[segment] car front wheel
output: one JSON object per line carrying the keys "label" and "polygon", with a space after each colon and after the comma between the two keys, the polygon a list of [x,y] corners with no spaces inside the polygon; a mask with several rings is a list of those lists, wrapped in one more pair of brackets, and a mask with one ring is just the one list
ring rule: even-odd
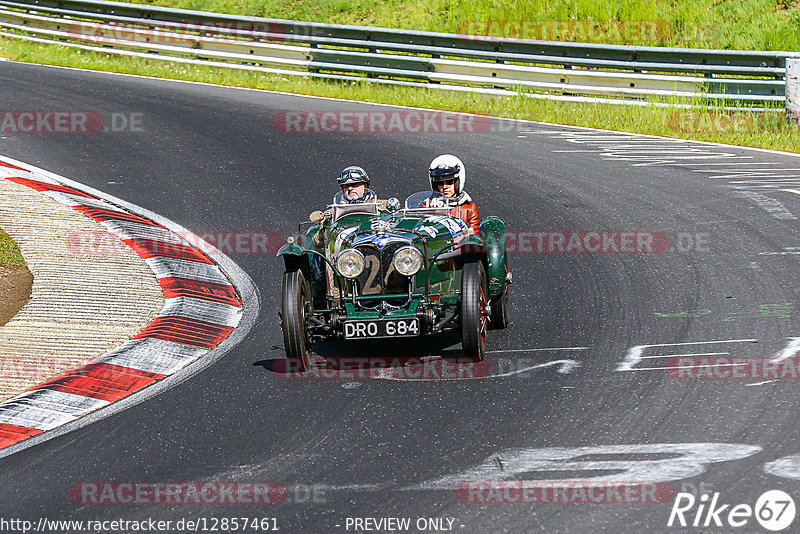
{"label": "car front wheel", "polygon": [[464,265],[462,273],[461,314],[462,345],[464,357],[476,361],[483,361],[485,354],[485,338],[488,320],[488,315],[486,295],[486,279],[485,270],[481,262],[471,262]]}
{"label": "car front wheel", "polygon": [[283,333],[285,350],[288,364],[287,372],[304,372],[311,365],[311,337],[307,325],[307,316],[310,312],[310,301],[308,297],[307,286],[303,273],[299,270],[284,272],[282,283],[281,321]]}

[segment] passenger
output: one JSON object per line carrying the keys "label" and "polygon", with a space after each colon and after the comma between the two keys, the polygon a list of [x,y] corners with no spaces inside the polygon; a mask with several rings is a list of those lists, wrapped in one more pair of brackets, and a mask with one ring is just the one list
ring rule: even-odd
{"label": "passenger", "polygon": [[480,235],[480,217],[478,209],[464,189],[466,172],[463,162],[455,156],[446,154],[436,157],[431,163],[429,169],[429,176],[432,190],[439,193],[448,198],[451,206],[455,205],[450,211],[450,215],[461,218],[472,231],[473,235]]}

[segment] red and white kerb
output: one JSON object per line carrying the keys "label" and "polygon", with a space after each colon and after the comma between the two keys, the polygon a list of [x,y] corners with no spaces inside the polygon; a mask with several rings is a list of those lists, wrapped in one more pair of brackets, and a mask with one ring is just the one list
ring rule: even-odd
{"label": "red and white kerb", "polygon": [[69,422],[123,398],[176,372],[198,359],[224,341],[238,324],[242,316],[242,301],[233,285],[207,254],[164,226],[144,216],[131,212],[95,195],[59,183],[53,178],[29,171],[0,159],[0,177],[31,188],[79,211],[104,226],[140,255],[155,273],[166,299],[164,307],[148,326],[124,344],[84,365],[52,379],[0,404],[0,449],[4,448]]}

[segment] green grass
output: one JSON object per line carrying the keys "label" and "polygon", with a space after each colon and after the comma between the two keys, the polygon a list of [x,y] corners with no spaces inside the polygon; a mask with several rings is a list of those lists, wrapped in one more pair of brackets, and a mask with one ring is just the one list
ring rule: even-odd
{"label": "green grass", "polygon": [[4,230],[0,229],[0,266],[5,267],[25,266],[26,264],[18,246]]}
{"label": "green grass", "polygon": [[660,108],[603,104],[580,104],[532,98],[518,95],[503,97],[446,91],[424,88],[388,86],[363,82],[341,83],[254,73],[209,66],[182,65],[153,59],[121,57],[110,54],[78,50],[67,46],[32,43],[0,36],[0,56],[22,61],[220,84],[364,101],[476,113],[497,116],[699,140],[796,152],[800,152],[800,132],[797,127],[788,127],[778,112],[766,116],[741,113],[731,115]]}
{"label": "green grass", "polygon": [[[399,27],[412,29],[493,34],[554,39],[652,45],[771,50],[800,50],[800,0],[559,0],[516,2],[493,0],[296,0],[289,2],[274,0],[153,0],[149,4],[289,19]],[[733,115],[604,104],[579,104],[517,96],[501,97],[356,82],[342,83],[238,71],[221,67],[183,65],[154,60],[83,51],[57,45],[42,45],[0,36],[0,56],[23,61],[281,91],[338,98],[450,110],[623,131],[800,152],[800,132],[784,124],[777,112],[764,116],[739,113]]]}
{"label": "green grass", "polygon": [[136,3],[276,18],[347,24],[358,24],[455,33],[472,33],[569,41],[750,50],[800,50],[800,2],[796,0],[428,0],[147,0]]}

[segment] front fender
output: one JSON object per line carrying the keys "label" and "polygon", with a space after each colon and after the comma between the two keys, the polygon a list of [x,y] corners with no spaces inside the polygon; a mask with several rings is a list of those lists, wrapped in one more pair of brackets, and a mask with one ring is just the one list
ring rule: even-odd
{"label": "front fender", "polygon": [[505,224],[503,220],[498,217],[492,216],[485,219],[481,224],[481,233],[485,239],[487,260],[487,274],[489,282],[489,291],[491,296],[501,295],[505,287],[505,283],[507,263],[505,243]]}
{"label": "front fender", "polygon": [[283,257],[284,263],[287,270],[292,270],[301,268],[303,259],[305,256],[305,249],[296,243],[287,243],[277,252],[276,256]]}
{"label": "front fender", "polygon": [[301,246],[295,243],[287,243],[279,249],[276,256],[285,256],[289,255],[294,256],[302,256],[305,251]]}
{"label": "front fender", "polygon": [[314,250],[306,249],[295,243],[289,243],[285,245],[278,251],[277,256],[282,256],[286,265],[287,269],[292,268],[296,268],[303,264],[303,258],[309,263],[312,256],[316,256],[325,261],[338,276],[340,276],[333,263],[323,254]]}

